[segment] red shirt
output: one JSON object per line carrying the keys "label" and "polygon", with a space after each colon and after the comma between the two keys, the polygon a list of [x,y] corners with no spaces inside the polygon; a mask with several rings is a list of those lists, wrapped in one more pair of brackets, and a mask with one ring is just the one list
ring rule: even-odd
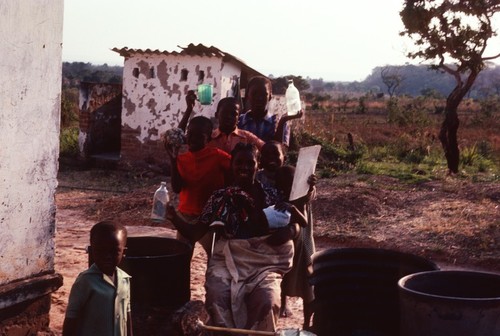
{"label": "red shirt", "polygon": [[232,153],[231,152],[238,142],[242,142],[246,144],[251,143],[256,145],[259,151],[264,144],[264,142],[252,133],[247,131],[236,128],[233,132],[228,135],[222,133],[218,128],[213,131],[211,140],[206,146],[218,148],[228,153]]}
{"label": "red shirt", "polygon": [[183,182],[183,185],[179,195],[179,201],[178,210],[184,214],[197,215],[201,213],[206,202],[214,191],[224,187],[224,177],[230,166],[230,155],[218,148],[206,147],[201,150],[196,152],[192,152],[188,151],[177,156],[177,167]]}

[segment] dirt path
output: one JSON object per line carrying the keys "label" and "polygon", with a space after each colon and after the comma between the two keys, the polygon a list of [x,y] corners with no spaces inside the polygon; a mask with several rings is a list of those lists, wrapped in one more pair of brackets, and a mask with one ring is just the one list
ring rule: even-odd
{"label": "dirt path", "polygon": [[[456,179],[447,179],[414,185],[409,185],[388,177],[348,175],[337,178],[320,180],[317,186],[318,194],[313,204],[317,250],[333,247],[371,247],[391,249],[419,255],[432,260],[445,269],[473,269],[500,273],[500,184],[496,182],[486,183],[474,183]],[[89,230],[94,223],[105,218],[113,218],[125,224],[132,235],[146,234],[174,236],[173,231],[167,227],[151,227],[149,216],[152,194],[161,180],[167,177],[153,175],[145,178],[144,174],[134,175],[128,172],[108,171],[69,171],[60,173],[59,186],[73,186],[69,188],[60,187],[56,196],[57,211],[56,254],[55,269],[64,276],[64,284],[53,296],[53,304],[51,310],[51,328],[60,336],[69,291],[76,275],[87,268],[87,255],[84,248],[88,245]],[[194,254],[191,269],[191,298],[203,300],[206,257],[202,249],[197,247]],[[300,328],[303,322],[300,299],[289,300],[293,316],[279,320],[279,328]]]}

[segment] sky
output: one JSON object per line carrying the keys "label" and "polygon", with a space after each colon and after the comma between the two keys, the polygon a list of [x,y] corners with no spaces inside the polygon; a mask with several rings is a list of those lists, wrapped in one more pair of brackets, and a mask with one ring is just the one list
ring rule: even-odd
{"label": "sky", "polygon": [[391,65],[416,64],[415,60],[408,59],[405,54],[414,46],[398,34],[404,29],[399,14],[404,0],[359,0],[355,1],[345,0],[211,0],[176,0],[64,0],[63,62],[89,62],[93,64],[123,65],[124,58],[109,49],[126,47],[136,49],[158,49],[162,51],[181,51],[178,47],[201,43],[207,46],[214,46],[243,60],[246,64],[264,74],[276,77],[290,75],[323,79],[327,81],[362,81],[378,66]]}

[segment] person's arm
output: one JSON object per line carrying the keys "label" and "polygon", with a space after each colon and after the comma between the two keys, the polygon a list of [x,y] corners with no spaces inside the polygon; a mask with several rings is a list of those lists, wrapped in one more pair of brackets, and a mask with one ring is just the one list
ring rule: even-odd
{"label": "person's arm", "polygon": [[286,123],[291,120],[300,118],[303,116],[303,112],[301,109],[296,115],[290,116],[286,114],[286,115],[281,116],[280,120],[279,121],[275,132],[274,139],[276,141],[283,143],[283,139],[285,131]]}
{"label": "person's arm", "polygon": [[289,211],[290,211],[291,215],[290,222],[299,224],[300,227],[306,227],[308,223],[307,220],[306,216],[300,211],[299,210],[296,206],[292,205]]}
{"label": "person's arm", "polygon": [[284,227],[278,229],[274,232],[268,237],[267,236],[266,242],[270,245],[274,245],[274,246],[283,244],[290,240],[295,239],[298,235],[300,232],[300,226],[296,223],[292,223]]}
{"label": "person's arm", "polygon": [[127,336],[133,336],[132,318],[130,310],[128,313],[127,311]]}
{"label": "person's arm", "polygon": [[181,190],[183,186],[183,180],[179,172],[177,164],[177,158],[173,156],[170,156],[171,176],[171,186],[173,191],[178,194]]}
{"label": "person's arm", "polygon": [[315,186],[317,182],[318,178],[315,174],[313,174],[309,176],[308,180],[309,188],[308,192],[304,198],[305,198],[304,203],[308,203],[316,197],[316,188]]}
{"label": "person's arm", "polygon": [[193,111],[194,106],[196,101],[196,95],[193,90],[189,90],[187,95],[186,96],[186,101],[187,107],[185,112],[180,122],[179,123],[178,128],[183,129],[181,130],[186,131],[187,125],[190,117]]}
{"label": "person's arm", "polygon": [[307,219],[305,215],[294,205],[290,203],[286,202],[281,202],[275,205],[275,209],[282,212],[286,211],[290,212],[291,216],[290,219],[290,223],[295,223],[299,224],[300,227],[306,227],[307,225]]}
{"label": "person's arm", "polygon": [[204,225],[198,221],[195,225],[185,222],[177,213],[175,209],[172,205],[167,205],[167,219],[170,220],[176,229],[193,244],[197,241],[203,237],[208,230],[208,227]]}

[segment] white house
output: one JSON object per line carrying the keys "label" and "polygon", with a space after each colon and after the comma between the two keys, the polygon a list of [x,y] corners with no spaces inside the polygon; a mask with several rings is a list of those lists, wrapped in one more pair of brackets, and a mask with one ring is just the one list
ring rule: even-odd
{"label": "white house", "polygon": [[50,294],[62,285],[62,277],[54,272],[55,196],[58,169],[62,39],[63,19],[63,0],[47,0],[42,2],[34,1],[2,1],[0,7],[0,75],[2,79],[0,83],[0,335],[35,335],[39,332],[48,332],[49,322],[48,315],[51,301]]}
{"label": "white house", "polygon": [[248,66],[238,58],[215,47],[207,47],[201,44],[197,45],[191,44],[179,51],[167,51],[120,48],[111,49],[124,57],[121,122],[121,159],[127,161],[136,161],[140,160],[155,161],[165,159],[164,150],[159,142],[160,136],[168,129],[178,124],[186,107],[184,98],[189,90],[196,90],[199,84],[213,84],[213,97],[212,104],[206,105],[199,105],[195,108],[197,113],[213,118],[217,102],[222,98],[236,95],[241,88],[245,88],[248,81],[252,76],[263,75]]}

